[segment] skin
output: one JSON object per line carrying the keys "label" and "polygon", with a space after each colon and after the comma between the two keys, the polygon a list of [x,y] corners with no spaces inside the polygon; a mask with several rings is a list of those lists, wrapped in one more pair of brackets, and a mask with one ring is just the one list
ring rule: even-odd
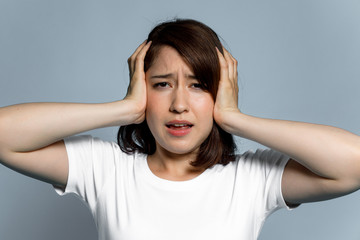
{"label": "skin", "polygon": [[291,159],[285,168],[282,180],[282,190],[285,201],[289,204],[296,204],[330,199],[350,193],[360,188],[360,137],[356,135],[341,129],[329,126],[291,121],[268,119],[250,116],[240,112],[237,106],[237,61],[224,48],[224,56],[218,52],[219,59],[221,67],[221,78],[220,82],[214,110],[214,118],[221,128],[232,134],[252,140],[264,145],[282,152],[291,157]]}
{"label": "skin", "polygon": [[[154,154],[148,157],[149,167],[155,174],[161,177],[174,180],[183,180],[193,176],[193,174],[202,170],[196,169],[190,165],[191,161],[195,160],[199,148],[203,141],[208,137],[213,125],[213,116],[214,102],[210,93],[203,90],[194,75],[191,69],[184,61],[177,51],[170,47],[162,47],[156,60],[146,73],[147,93],[146,119],[149,127],[156,141],[157,150]],[[191,132],[184,136],[174,136],[168,132],[168,128],[165,124],[173,120],[185,120],[192,123]]]}
{"label": "skin", "polygon": [[[63,138],[89,130],[103,127],[124,125],[142,122],[146,117],[157,141],[158,151],[148,159],[150,169],[159,176],[171,180],[184,180],[193,178],[204,170],[191,167],[189,161],[195,158],[199,143],[208,132],[209,123],[214,119],[219,126],[229,133],[255,141],[286,154],[292,158],[285,168],[282,183],[282,189],[285,200],[290,204],[301,203],[329,199],[350,193],[360,188],[360,137],[356,135],[338,128],[315,124],[259,118],[242,113],[237,107],[237,62],[224,48],[224,56],[218,51],[218,56],[221,68],[221,77],[215,103],[206,100],[206,94],[195,92],[191,86],[190,69],[171,50],[168,58],[159,56],[154,67],[144,74],[144,58],[151,43],[143,42],[128,60],[131,80],[126,97],[122,100],[109,103],[95,104],[60,103],[33,103],[8,106],[0,109],[0,158],[1,163],[22,173],[58,186],[66,187],[68,172],[68,161]],[[188,141],[186,137],[182,139],[172,139],[164,133],[164,123],[174,117],[185,117],[194,122],[194,132],[199,133],[196,141]],[[173,73],[169,86],[162,89],[152,88],[151,75]],[[194,99],[201,99],[200,103],[210,111],[213,116],[200,116],[200,111],[194,103]],[[205,121],[204,128],[197,127],[199,121]],[[160,96],[164,96],[168,101],[160,103]],[[157,110],[156,103],[162,105]],[[180,150],[175,150],[175,146],[180,146]]]}

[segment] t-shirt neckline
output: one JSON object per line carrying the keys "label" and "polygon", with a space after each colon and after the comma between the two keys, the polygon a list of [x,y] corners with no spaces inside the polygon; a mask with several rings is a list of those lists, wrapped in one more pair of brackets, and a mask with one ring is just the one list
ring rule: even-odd
{"label": "t-shirt neckline", "polygon": [[202,184],[201,183],[205,181],[207,176],[209,173],[209,169],[207,169],[203,172],[197,176],[191,179],[182,181],[174,181],[161,178],[155,175],[151,170],[148,164],[147,158],[148,154],[141,154],[138,159],[139,159],[139,166],[143,176],[147,182],[158,187],[174,191],[180,191],[189,190],[197,187]]}

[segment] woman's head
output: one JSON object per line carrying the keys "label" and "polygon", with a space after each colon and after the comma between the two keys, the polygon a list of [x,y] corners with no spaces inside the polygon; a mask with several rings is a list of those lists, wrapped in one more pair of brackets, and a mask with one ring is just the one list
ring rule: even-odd
{"label": "woman's head", "polygon": [[160,50],[164,46],[169,46],[175,49],[182,56],[184,60],[191,68],[196,77],[200,82],[211,94],[215,101],[218,84],[220,77],[220,67],[215,46],[222,52],[222,45],[216,33],[211,28],[200,22],[188,19],[184,20],[178,19],[178,20],[162,23],[158,25],[149,33],[147,41],[152,41],[151,46],[146,55],[144,63],[144,68],[145,72],[149,69],[158,55]]}
{"label": "woman's head", "polygon": [[[164,56],[172,55],[177,62],[193,76],[200,85],[203,91],[207,93],[209,104],[202,105],[208,107],[215,101],[220,75],[220,67],[215,46],[222,52],[222,46],[215,32],[205,25],[199,22],[192,20],[177,20],[159,24],[150,33],[147,40],[152,42],[151,46],[147,53],[145,58],[144,69],[147,74],[155,69],[159,69],[159,61],[164,66]],[[234,160],[235,145],[232,136],[224,131],[212,120],[212,109],[208,109],[211,113],[206,115],[206,119],[199,117],[189,118],[197,121],[196,131],[198,131],[199,119],[211,128],[202,128],[201,132],[206,134],[199,143],[197,159],[192,164],[193,166],[207,168],[217,163],[227,164],[230,161]],[[161,118],[153,115],[157,112],[160,114],[166,111],[154,111],[155,107],[152,107],[150,117],[147,112],[148,119],[138,125],[130,125],[121,127],[118,134],[118,142],[122,150],[129,153],[137,151],[151,155],[156,151],[157,143],[167,141],[159,135],[156,126],[156,120]],[[200,110],[199,106],[196,105],[198,117]],[[170,102],[169,97],[164,97],[164,100]],[[193,100],[195,95],[188,96]],[[172,64],[171,60],[166,60]]]}

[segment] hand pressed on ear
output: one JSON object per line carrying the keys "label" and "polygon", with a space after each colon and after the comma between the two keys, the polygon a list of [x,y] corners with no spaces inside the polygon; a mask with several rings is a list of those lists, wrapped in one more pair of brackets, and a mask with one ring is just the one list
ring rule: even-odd
{"label": "hand pressed on ear", "polygon": [[131,104],[130,106],[134,111],[134,119],[133,123],[137,124],[142,122],[145,118],[146,100],[147,97],[146,92],[146,85],[144,67],[144,60],[147,52],[151,44],[151,41],[147,43],[144,41],[135,51],[128,59],[129,72],[130,76],[130,81],[127,92],[126,97],[123,99]]}
{"label": "hand pressed on ear", "polygon": [[240,112],[238,108],[238,87],[237,60],[232,57],[230,53],[223,47],[224,56],[216,47],[221,70],[220,75],[220,80],[217,94],[214,109],[214,119],[220,127],[226,130],[226,120],[234,113]]}

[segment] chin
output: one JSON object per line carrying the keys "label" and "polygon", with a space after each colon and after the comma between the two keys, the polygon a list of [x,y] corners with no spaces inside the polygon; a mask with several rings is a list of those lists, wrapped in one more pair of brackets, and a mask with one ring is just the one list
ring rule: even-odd
{"label": "chin", "polygon": [[197,151],[200,146],[190,146],[182,144],[177,144],[171,145],[167,144],[161,145],[163,144],[156,144],[158,145],[157,148],[160,145],[161,149],[170,153],[174,154],[183,155],[187,154],[194,153]]}

